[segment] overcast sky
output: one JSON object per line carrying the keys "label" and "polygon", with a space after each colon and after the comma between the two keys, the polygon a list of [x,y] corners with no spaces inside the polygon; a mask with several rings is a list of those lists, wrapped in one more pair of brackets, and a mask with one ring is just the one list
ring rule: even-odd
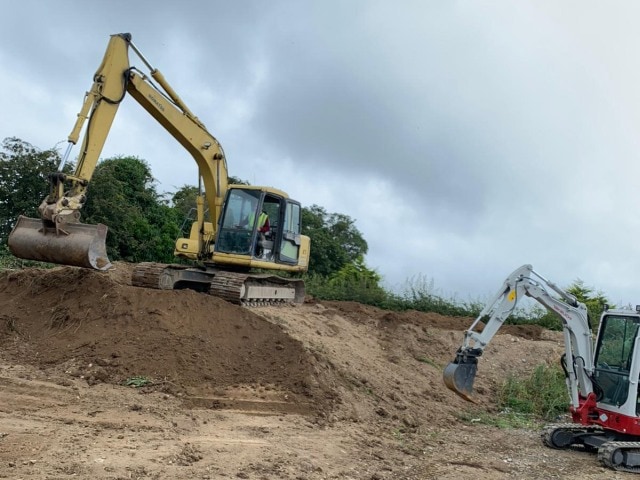
{"label": "overcast sky", "polygon": [[[136,45],[223,145],[231,175],[284,190],[307,207],[313,204],[351,216],[369,244],[366,264],[380,273],[388,287],[399,288],[408,280],[432,280],[437,293],[462,300],[487,300],[512,270],[525,263],[563,287],[580,278],[619,304],[640,303],[638,241],[640,237],[639,193],[640,83],[639,28],[640,4],[630,1],[313,1],[137,1],[23,0],[4,4],[0,44],[0,138],[15,136],[45,150],[54,146],[62,150],[111,33],[130,32]],[[197,183],[196,162],[130,97],[120,108],[101,158],[131,154],[148,161],[162,192]],[[131,64],[144,67],[133,55]]]}

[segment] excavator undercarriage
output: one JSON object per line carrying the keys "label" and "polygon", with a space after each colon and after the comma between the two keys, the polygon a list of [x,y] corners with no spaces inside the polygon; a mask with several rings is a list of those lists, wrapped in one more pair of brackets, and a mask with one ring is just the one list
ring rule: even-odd
{"label": "excavator undercarriage", "polygon": [[598,460],[605,466],[615,470],[633,473],[640,473],[640,441],[628,441],[638,437],[624,435],[606,430],[596,425],[585,426],[576,424],[555,424],[546,426],[541,435],[542,442],[548,447],[556,449],[572,449],[590,452],[597,452]]}
{"label": "excavator undercarriage", "polygon": [[303,303],[305,294],[304,283],[302,279],[280,277],[276,275],[226,271],[207,266],[202,268],[176,264],[168,264],[147,262],[136,265],[132,277],[132,285],[140,287],[158,289],[191,289],[216,296],[232,303],[248,306],[279,305],[298,303]]}

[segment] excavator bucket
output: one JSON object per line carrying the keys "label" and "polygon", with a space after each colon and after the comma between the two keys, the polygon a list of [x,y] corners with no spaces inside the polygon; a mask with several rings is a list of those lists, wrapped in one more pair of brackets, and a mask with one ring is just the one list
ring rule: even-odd
{"label": "excavator bucket", "polygon": [[449,363],[445,369],[443,375],[445,385],[451,390],[466,400],[473,402],[472,396],[473,390],[473,386],[477,370],[477,361],[474,357],[470,362],[460,361],[461,359],[457,357],[456,361]]}
{"label": "excavator bucket", "polygon": [[104,224],[92,225],[77,223],[64,223],[57,233],[55,227],[44,226],[43,220],[20,216],[8,239],[9,248],[12,254],[19,258],[101,270],[108,270],[112,265],[108,258],[106,251],[106,237],[108,228]]}

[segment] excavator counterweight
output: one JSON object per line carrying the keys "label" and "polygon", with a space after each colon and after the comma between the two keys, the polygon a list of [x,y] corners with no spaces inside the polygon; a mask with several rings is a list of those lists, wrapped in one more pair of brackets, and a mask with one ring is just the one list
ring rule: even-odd
{"label": "excavator counterweight", "polygon": [[8,245],[12,254],[19,258],[102,270],[108,270],[112,265],[108,258],[106,250],[106,243],[107,227],[102,224],[93,225],[80,223],[66,223],[57,229],[53,226],[46,226],[45,220],[19,216],[18,220],[8,239]]}

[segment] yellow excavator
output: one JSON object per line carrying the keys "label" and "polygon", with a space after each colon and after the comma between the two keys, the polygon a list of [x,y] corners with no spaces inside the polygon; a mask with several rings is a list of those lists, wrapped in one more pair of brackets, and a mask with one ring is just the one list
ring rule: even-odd
{"label": "yellow excavator", "polygon": [[[289,278],[269,273],[251,273],[257,270],[301,273],[307,270],[310,251],[310,238],[301,234],[301,205],[276,188],[229,184],[226,159],[221,145],[200,120],[191,112],[159,71],[152,66],[132,42],[130,33],[112,35],[90,91],[86,95],[57,172],[49,175],[51,190],[39,207],[40,219],[20,216],[8,240],[10,251],[19,258],[104,270],[112,266],[106,251],[107,226],[80,223],[80,212],[90,191],[90,182],[119,106],[128,93],[184,147],[197,163],[199,175],[196,215],[188,237],[176,240],[174,256],[195,261],[193,265],[148,263],[136,264],[131,282],[137,286],[164,289],[190,288],[218,296],[235,303],[301,303],[304,298],[304,282],[298,278]],[[86,123],[74,174],[63,173],[63,168]],[[130,65],[129,58],[131,49],[148,69],[148,75]]]}

